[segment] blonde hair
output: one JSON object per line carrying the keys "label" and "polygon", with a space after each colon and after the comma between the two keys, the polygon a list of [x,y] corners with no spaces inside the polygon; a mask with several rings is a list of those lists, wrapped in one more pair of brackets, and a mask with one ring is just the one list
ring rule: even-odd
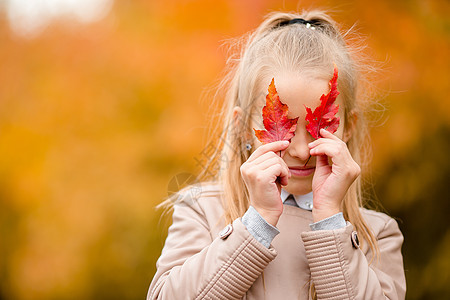
{"label": "blonde hair", "polygon": [[[343,33],[333,19],[322,11],[315,10],[303,12],[301,14],[276,12],[270,13],[256,30],[247,36],[244,43],[240,43],[240,54],[236,57],[231,57],[229,61],[230,69],[219,87],[226,89],[224,107],[221,111],[224,130],[216,151],[210,161],[210,166],[215,165],[218,170],[216,178],[222,189],[222,201],[224,208],[224,217],[226,224],[243,215],[249,207],[249,194],[240,173],[240,168],[252,152],[246,150],[246,144],[250,142],[246,137],[253,136],[252,127],[252,115],[259,113],[255,102],[261,89],[259,85],[263,78],[267,78],[276,70],[300,72],[311,72],[331,76],[334,62],[339,69],[338,83],[340,96],[343,100],[344,118],[344,129],[351,121],[352,113],[356,114],[357,120],[347,145],[354,160],[362,167],[367,164],[363,147],[365,138],[369,135],[364,113],[364,96],[358,85],[363,81],[361,69],[368,66],[360,62],[360,47],[349,42],[349,31]],[[367,243],[373,254],[370,263],[380,256],[376,238],[362,216],[360,208],[364,207],[360,176],[351,186],[342,202],[342,209],[345,219],[351,222],[360,236],[361,244]],[[300,18],[314,23],[315,31],[301,23],[282,26],[279,24],[295,18]],[[238,123],[234,121],[233,111],[235,106],[241,107],[245,111]],[[175,202],[169,199],[159,206],[170,205]],[[316,298],[315,289],[312,283],[311,288],[312,297]],[[206,177],[206,168],[200,177]]]}

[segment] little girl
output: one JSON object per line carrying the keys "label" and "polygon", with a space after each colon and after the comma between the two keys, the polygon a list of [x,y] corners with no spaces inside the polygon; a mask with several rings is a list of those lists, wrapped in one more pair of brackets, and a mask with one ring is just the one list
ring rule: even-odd
{"label": "little girl", "polygon": [[[190,194],[188,189],[180,192],[176,201],[169,199],[164,204],[174,203],[173,220],[161,255],[157,262],[157,271],[148,290],[148,299],[405,299],[406,286],[401,249],[403,237],[395,220],[385,214],[363,208],[361,192],[360,174],[363,163],[360,151],[363,139],[367,135],[358,87],[360,66],[356,63],[354,50],[347,44],[334,21],[322,11],[312,11],[301,14],[271,13],[249,38],[230,76],[231,80],[225,100],[224,121],[225,134],[220,152],[212,159],[220,167],[216,181],[203,183],[196,189],[200,194]],[[282,102],[289,106],[289,118],[299,117],[294,137],[290,141],[280,141],[262,144],[255,138],[253,128],[261,129],[261,112],[272,77]],[[334,64],[339,71],[338,82],[338,97],[340,125],[335,133],[322,129],[316,141],[306,129],[305,106],[315,109],[319,104],[321,95],[329,93]]]}

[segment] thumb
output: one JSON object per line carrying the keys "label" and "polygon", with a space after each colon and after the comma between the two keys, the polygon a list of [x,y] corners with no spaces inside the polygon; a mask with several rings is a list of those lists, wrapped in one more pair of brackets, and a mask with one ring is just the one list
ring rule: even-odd
{"label": "thumb", "polygon": [[329,166],[328,156],[326,155],[319,155],[316,160],[316,169],[319,168],[326,166]]}

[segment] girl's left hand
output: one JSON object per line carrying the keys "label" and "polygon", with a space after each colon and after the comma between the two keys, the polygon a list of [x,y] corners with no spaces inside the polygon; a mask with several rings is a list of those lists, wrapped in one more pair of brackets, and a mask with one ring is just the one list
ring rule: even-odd
{"label": "girl's left hand", "polygon": [[[347,147],[346,143],[325,129],[320,129],[320,135],[324,138],[320,138],[308,144],[311,156],[317,156],[316,163],[316,168],[312,182],[313,200],[313,209],[312,213],[314,222],[317,222],[333,215],[341,211],[341,203],[350,186],[360,174],[361,170],[359,165],[353,159]],[[332,165],[329,164],[328,158],[331,158]]]}

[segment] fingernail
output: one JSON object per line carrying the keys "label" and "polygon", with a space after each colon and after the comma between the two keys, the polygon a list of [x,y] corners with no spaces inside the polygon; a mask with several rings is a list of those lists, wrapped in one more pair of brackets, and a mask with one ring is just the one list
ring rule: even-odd
{"label": "fingernail", "polygon": [[284,146],[289,145],[289,141],[283,141],[283,144]]}

